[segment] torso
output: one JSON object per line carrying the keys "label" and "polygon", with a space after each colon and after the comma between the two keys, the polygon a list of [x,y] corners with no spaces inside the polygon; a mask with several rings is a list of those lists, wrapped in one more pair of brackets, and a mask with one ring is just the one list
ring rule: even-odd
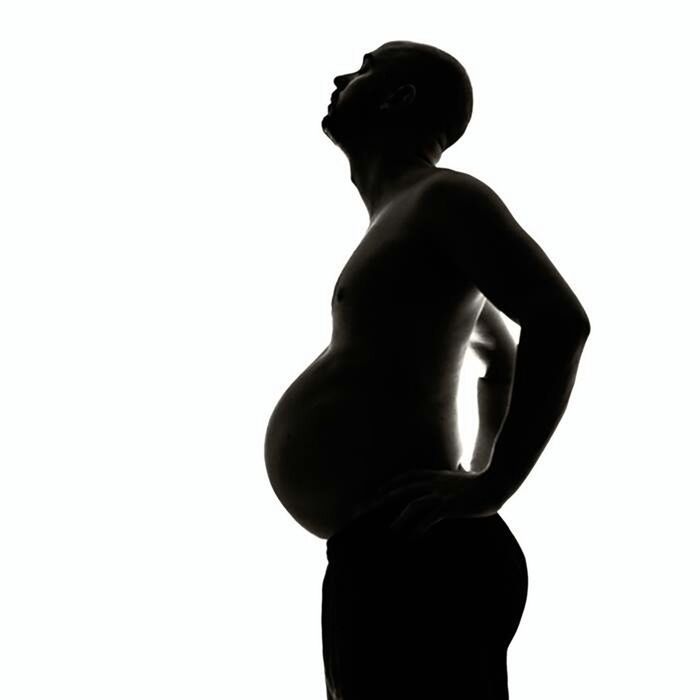
{"label": "torso", "polygon": [[370,228],[340,273],[332,297],[333,332],[330,344],[284,393],[270,417],[265,443],[265,458],[271,485],[283,505],[302,526],[319,537],[328,538],[349,523],[354,509],[393,476],[408,469],[457,469],[461,455],[456,402],[460,370],[466,346],[485,298],[470,281],[457,274],[431,243],[429,178],[443,176],[444,171],[438,170],[395,198]]}

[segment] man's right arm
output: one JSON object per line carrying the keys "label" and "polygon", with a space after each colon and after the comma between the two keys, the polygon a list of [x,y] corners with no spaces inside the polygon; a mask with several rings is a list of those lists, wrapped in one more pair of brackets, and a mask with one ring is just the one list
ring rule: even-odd
{"label": "man's right arm", "polygon": [[565,411],[574,383],[581,354],[590,330],[588,318],[581,304],[544,252],[517,223],[498,196],[482,182],[462,173],[451,173],[435,184],[433,194],[438,220],[433,239],[446,256],[445,263],[454,264],[497,308],[521,326],[510,405],[495,445],[489,467],[473,482],[478,485],[479,503],[473,505],[476,514],[485,515],[496,511],[521,485],[539,458]]}

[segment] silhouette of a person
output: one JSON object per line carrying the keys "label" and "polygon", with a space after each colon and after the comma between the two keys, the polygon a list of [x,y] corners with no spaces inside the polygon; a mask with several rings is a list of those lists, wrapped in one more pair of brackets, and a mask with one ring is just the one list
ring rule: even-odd
{"label": "silhouette of a person", "polygon": [[[520,486],[540,456],[566,408],[590,326],[584,308],[543,251],[517,223],[501,200],[487,185],[470,175],[435,166],[443,152],[464,133],[472,112],[472,90],[466,71],[456,59],[432,45],[394,40],[365,55],[360,70],[334,78],[336,88],[321,128],[349,159],[352,180],[369,212],[369,227],[340,274],[332,298],[333,331],[330,344],[286,391],[271,414],[264,453],[271,486],[289,513],[309,531],[327,540],[328,565],[323,583],[322,618],[323,654],[328,697],[336,700],[484,698],[508,698],[506,655],[524,610],[528,581],[526,562],[519,545],[497,511]],[[487,368],[478,382],[479,429],[469,471],[462,468],[456,403],[460,366],[470,345]],[[502,311],[522,329],[517,348],[500,316]]]}

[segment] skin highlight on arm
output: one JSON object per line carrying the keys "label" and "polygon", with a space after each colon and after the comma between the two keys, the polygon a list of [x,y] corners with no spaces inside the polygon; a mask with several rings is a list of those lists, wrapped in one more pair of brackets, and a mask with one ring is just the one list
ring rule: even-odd
{"label": "skin highlight on arm", "polygon": [[487,299],[477,320],[469,346],[485,366],[485,373],[477,381],[478,430],[470,463],[470,470],[479,473],[487,469],[490,463],[495,443],[508,411],[514,378],[517,346],[496,308]]}

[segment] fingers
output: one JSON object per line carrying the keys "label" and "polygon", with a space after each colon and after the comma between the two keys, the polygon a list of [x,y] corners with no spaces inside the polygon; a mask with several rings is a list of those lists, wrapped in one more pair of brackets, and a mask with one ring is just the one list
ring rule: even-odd
{"label": "fingers", "polygon": [[414,469],[402,472],[394,477],[384,484],[381,491],[370,500],[358,507],[353,517],[358,517],[380,508],[390,509],[402,505],[413,499],[431,494],[436,477],[440,474],[440,470],[420,469]]}
{"label": "fingers", "polygon": [[390,529],[395,535],[422,536],[434,524],[444,517],[442,510],[443,499],[436,495],[425,495],[410,502],[390,525]]}
{"label": "fingers", "polygon": [[434,479],[439,470],[431,469],[413,469],[401,473],[389,480],[388,484],[397,486],[408,483],[420,483]]}
{"label": "fingers", "polygon": [[358,510],[355,516],[359,516],[380,508],[390,509],[404,504],[411,499],[416,497],[425,496],[428,488],[427,484],[423,483],[421,484],[409,484],[402,486],[393,488],[383,493],[369,501]]}

